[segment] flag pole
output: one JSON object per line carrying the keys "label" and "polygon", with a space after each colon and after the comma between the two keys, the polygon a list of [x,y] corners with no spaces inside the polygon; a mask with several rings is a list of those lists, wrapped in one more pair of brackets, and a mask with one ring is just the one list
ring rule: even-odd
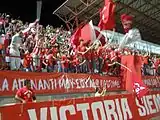
{"label": "flag pole", "polygon": [[118,62],[114,62],[116,63],[127,69],[127,70],[131,72],[133,71],[124,65]]}
{"label": "flag pole", "polygon": [[[41,21],[40,20],[41,14],[42,2],[43,1],[37,1],[37,15],[36,13],[37,20]],[[39,24],[38,22],[36,29],[36,35],[38,39],[39,29]]]}

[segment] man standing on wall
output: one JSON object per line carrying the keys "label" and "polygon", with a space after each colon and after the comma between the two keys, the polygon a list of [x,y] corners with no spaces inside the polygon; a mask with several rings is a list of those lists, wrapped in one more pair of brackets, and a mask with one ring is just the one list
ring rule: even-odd
{"label": "man standing on wall", "polygon": [[18,90],[15,96],[15,99],[21,103],[36,102],[36,97],[34,92],[31,88],[31,81],[27,79],[24,81],[24,87]]}

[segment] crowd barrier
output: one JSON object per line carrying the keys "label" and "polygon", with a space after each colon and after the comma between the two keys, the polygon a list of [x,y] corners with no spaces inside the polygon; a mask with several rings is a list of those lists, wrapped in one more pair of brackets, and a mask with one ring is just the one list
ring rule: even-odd
{"label": "crowd barrier", "polygon": [[146,95],[142,97],[141,101],[136,98],[134,94],[112,95],[113,96],[98,97],[82,98],[74,99],[70,99],[54,101],[48,101],[44,102],[36,103],[18,104],[1,107],[0,108],[0,114],[1,120],[33,120],[75,120],[73,119],[82,120],[149,120],[149,119],[160,115],[160,92],[151,92]]}
{"label": "crowd barrier", "polygon": [[[121,77],[117,77],[103,76],[91,74],[85,74],[65,73],[40,73],[13,71],[0,71],[0,96],[10,96],[15,95],[15,94],[18,89],[23,87],[25,78],[26,79],[30,79],[32,88],[34,89],[36,94],[56,94],[75,93],[83,93],[87,92],[87,93],[91,92],[95,92],[95,88],[98,87],[102,88],[106,88],[107,91],[116,91],[125,90],[125,83],[122,79]],[[144,76],[143,79],[144,83],[150,88],[160,88],[160,76]]]}

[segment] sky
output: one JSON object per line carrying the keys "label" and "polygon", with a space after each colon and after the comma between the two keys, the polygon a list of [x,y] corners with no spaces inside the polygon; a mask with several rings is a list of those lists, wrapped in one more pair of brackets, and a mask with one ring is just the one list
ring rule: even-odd
{"label": "sky", "polygon": [[[0,4],[0,13],[4,12],[10,14],[11,14],[12,17],[19,18],[24,21],[33,22],[36,18],[36,0],[3,0]],[[54,10],[60,6],[66,0],[42,0],[42,7],[40,23],[44,25],[48,25],[48,24],[52,25],[56,27],[61,26],[59,25],[64,24],[57,16],[52,14]]]}

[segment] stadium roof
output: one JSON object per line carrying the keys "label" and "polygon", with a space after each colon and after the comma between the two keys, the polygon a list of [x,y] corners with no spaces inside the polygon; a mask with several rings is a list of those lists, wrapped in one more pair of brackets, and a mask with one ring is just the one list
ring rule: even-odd
{"label": "stadium roof", "polygon": [[[144,40],[160,44],[160,0],[113,0],[117,3],[116,12],[116,20],[117,28],[118,32],[123,32],[122,26],[120,20],[120,15],[123,13],[127,13],[132,15],[133,17],[134,15],[134,27],[135,27],[139,28],[142,34],[142,36]],[[88,21],[92,19],[95,25],[97,25],[99,20],[99,9],[103,6],[104,2],[104,0],[66,0],[62,5],[53,12],[53,14],[57,15],[60,19],[66,23],[69,23],[71,27],[72,25],[73,27],[73,22],[76,17],[78,18],[79,22],[84,22],[82,21],[88,20]]]}

